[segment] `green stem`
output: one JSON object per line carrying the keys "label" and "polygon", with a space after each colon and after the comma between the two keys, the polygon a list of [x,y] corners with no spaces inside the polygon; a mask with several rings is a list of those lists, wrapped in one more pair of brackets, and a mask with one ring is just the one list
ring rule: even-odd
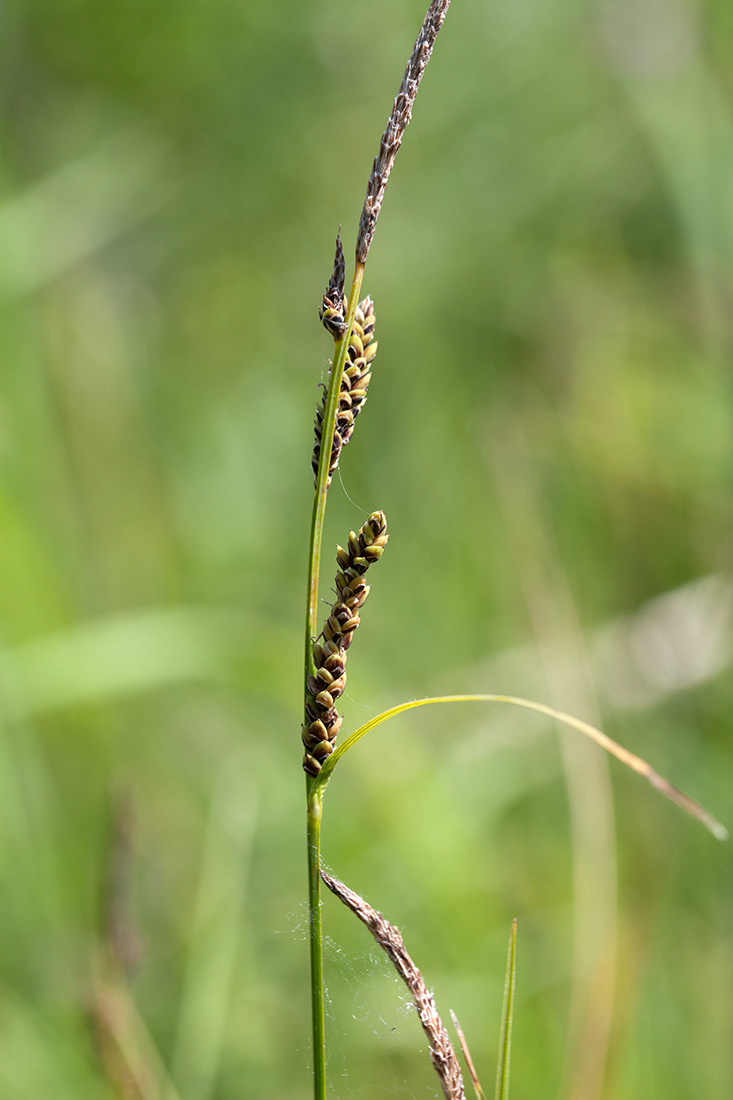
{"label": "green stem", "polygon": [[325,1100],[326,1094],[325,1063],[325,1034],[321,895],[320,886],[320,829],[322,814],[323,788],[317,788],[309,793],[307,820],[307,832],[309,887],[309,925],[313,1051],[314,1093],[315,1100]]}
{"label": "green stem", "polygon": [[[365,266],[357,262],[355,267],[344,334],[336,345],[326,402],[310,535],[304,668],[305,694],[307,699],[309,673],[314,672],[312,645],[317,632],[319,576],[329,470],[341,382]],[[321,903],[320,898],[320,829],[322,810],[323,785],[314,785],[312,778],[306,776],[308,805],[307,814],[307,832],[309,887],[309,926],[313,1047],[314,1100],[326,1100],[324,998]]]}

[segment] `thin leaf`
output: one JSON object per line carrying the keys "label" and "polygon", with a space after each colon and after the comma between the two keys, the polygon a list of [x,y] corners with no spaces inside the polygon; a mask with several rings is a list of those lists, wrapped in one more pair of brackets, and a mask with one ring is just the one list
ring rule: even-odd
{"label": "thin leaf", "polygon": [[646,779],[656,789],[677,805],[699,821],[719,840],[727,840],[728,834],[726,828],[694,800],[661,776],[646,761],[624,748],[592,725],[547,705],[518,697],[494,694],[471,694],[465,695],[434,697],[409,701],[394,707],[373,718],[343,740],[325,762],[315,784],[320,785],[328,780],[339,759],[368,733],[387,720],[408,710],[423,706],[442,703],[477,702],[501,702],[527,709],[546,715],[579,731],[592,740],[631,769]]}
{"label": "thin leaf", "polygon": [[509,1084],[511,1045],[511,1034],[513,1017],[516,970],[516,942],[517,922],[516,918],[513,920],[509,943],[500,1033],[495,1094],[495,1100],[508,1100],[509,1094]]}
{"label": "thin leaf", "polygon": [[450,1013],[460,1044],[462,1051],[477,1098],[477,1100],[485,1100],[485,1095],[479,1081],[473,1062],[468,1045],[461,1027],[455,1014],[451,1009]]}

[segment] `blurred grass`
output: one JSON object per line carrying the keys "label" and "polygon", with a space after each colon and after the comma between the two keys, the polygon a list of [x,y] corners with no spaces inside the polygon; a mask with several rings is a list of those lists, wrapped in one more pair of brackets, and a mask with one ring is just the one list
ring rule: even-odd
{"label": "blurred grass", "polygon": [[[132,990],[184,1100],[307,1097],[308,1019],[299,712],[311,421],[329,344],[316,319],[339,222],[352,240],[369,168],[424,2],[212,4],[101,5],[29,0],[4,10],[0,60],[4,162],[0,174],[0,610],[3,731],[0,747],[0,1090],[5,1099],[107,1097],[83,1015],[99,923],[111,790],[129,780],[137,798],[135,907],[144,949]],[[370,399],[331,495],[327,544],[383,506],[394,535],[357,642],[344,709],[349,726],[406,697],[443,690],[536,691],[537,668],[500,683],[474,679],[496,654],[538,642],[525,582],[536,553],[547,576],[564,576],[580,637],[663,592],[730,568],[733,107],[731,12],[727,2],[486,5],[467,0],[452,5],[386,200],[364,287],[376,300],[380,347]],[[473,713],[450,719],[420,712],[351,757],[329,790],[323,851],[331,867],[400,926],[442,1009],[456,1009],[484,1080],[492,1073],[507,923],[516,914],[523,930],[514,1033],[513,1096],[558,1094],[575,988],[573,854],[562,758],[539,720]],[[609,1056],[600,1097],[728,1098],[733,1091],[733,884],[730,852],[612,767],[618,834],[617,961]],[[431,1071],[403,997],[357,926],[329,904],[333,1094],[431,1095]],[[725,818],[732,783],[730,652],[719,674],[634,711],[606,708],[604,727]],[[526,498],[541,500],[542,551],[522,550]],[[530,492],[496,491],[500,468],[527,483]]]}

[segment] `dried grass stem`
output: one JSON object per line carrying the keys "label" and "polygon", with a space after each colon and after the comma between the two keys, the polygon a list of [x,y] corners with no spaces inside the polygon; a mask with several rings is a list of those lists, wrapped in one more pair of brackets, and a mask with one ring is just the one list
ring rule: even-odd
{"label": "dried grass stem", "polygon": [[430,1058],[438,1076],[446,1100],[465,1100],[465,1092],[459,1064],[447,1032],[438,1014],[433,995],[427,988],[418,969],[407,952],[400,932],[360,896],[321,869],[321,877],[326,886],[365,924],[378,944],[385,952],[409,990],[417,1009],[420,1022],[429,1042]]}

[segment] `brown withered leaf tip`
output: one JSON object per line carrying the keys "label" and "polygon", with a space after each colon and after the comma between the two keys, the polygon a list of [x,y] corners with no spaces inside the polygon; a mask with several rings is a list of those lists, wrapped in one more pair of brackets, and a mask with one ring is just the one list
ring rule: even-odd
{"label": "brown withered leaf tip", "polygon": [[422,77],[431,55],[435,41],[449,7],[450,0],[432,0],[410,57],[372,168],[359,225],[356,248],[356,260],[364,265],[366,261],[384,196],[386,185],[407,126],[411,118],[412,109]]}
{"label": "brown withered leaf tip", "polygon": [[[331,452],[327,485],[331,483],[332,475],[337,467],[341,450],[349,441],[353,433],[355,420],[364,405],[371,376],[371,365],[377,350],[377,342],[374,338],[375,320],[374,308],[371,298],[367,297],[358,305],[347,351],[347,356],[340,387],[336,423]],[[317,409],[314,421],[315,441],[312,456],[312,466],[315,482],[317,478],[328,387],[324,387],[322,399]]]}
{"label": "brown withered leaf tip", "polygon": [[420,972],[407,952],[400,932],[366,902],[363,898],[338,880],[321,870],[321,877],[326,886],[365,924],[378,944],[385,952],[407,987],[416,1006],[421,1025],[428,1039],[431,1062],[439,1078],[444,1096],[448,1100],[465,1100],[465,1091],[461,1072],[455,1051],[438,1013],[433,995],[427,988]]}
{"label": "brown withered leaf tip", "polygon": [[333,268],[332,272],[319,312],[319,317],[323,324],[336,340],[342,336],[346,328],[344,291],[345,281],[345,263],[343,249],[339,230],[337,237]]}
{"label": "brown withered leaf tip", "polygon": [[301,730],[305,750],[303,769],[313,776],[317,775],[325,758],[333,752],[342,720],[336,709],[335,702],[344,691],[346,680],[345,671],[347,652],[360,621],[360,611],[371,589],[363,578],[369,566],[379,560],[388,540],[386,518],[383,512],[374,512],[358,533],[350,532],[347,548],[336,547],[339,570],[336,576],[337,597],[318,641],[313,646],[315,673],[309,676],[306,703],[306,722]]}

